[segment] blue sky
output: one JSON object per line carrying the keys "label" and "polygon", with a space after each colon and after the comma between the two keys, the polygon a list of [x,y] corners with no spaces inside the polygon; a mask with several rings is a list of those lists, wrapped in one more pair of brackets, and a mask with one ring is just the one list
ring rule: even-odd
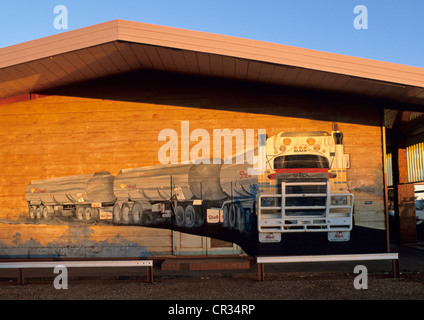
{"label": "blue sky", "polygon": [[[56,30],[53,23],[56,16],[53,12],[56,5],[65,5],[68,10],[68,31],[115,19],[122,19],[235,36],[360,57],[410,65],[424,68],[424,0],[406,0],[402,1],[388,0],[287,0],[106,0],[20,0],[10,1],[2,0],[0,7],[0,48],[23,42],[59,33],[66,30]],[[353,12],[356,5],[365,5],[368,10],[368,29],[355,30],[353,22],[358,15]]]}

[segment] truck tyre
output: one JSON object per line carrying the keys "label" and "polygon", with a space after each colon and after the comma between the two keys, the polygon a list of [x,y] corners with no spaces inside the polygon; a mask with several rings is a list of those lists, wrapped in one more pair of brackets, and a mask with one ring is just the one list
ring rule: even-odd
{"label": "truck tyre", "polygon": [[185,215],[184,208],[181,206],[177,206],[174,213],[174,218],[176,225],[180,227],[184,226],[185,219]]}
{"label": "truck tyre", "polygon": [[121,211],[120,204],[116,202],[113,208],[113,223],[116,224],[120,224],[121,220]]}
{"label": "truck tyre", "polygon": [[236,218],[237,218],[236,222],[237,228],[240,232],[244,232],[245,230],[245,224],[244,220],[243,211],[240,205],[237,205],[236,212]]}
{"label": "truck tyre", "polygon": [[42,215],[42,206],[37,206],[35,213],[36,219],[38,219],[36,220],[41,219]]}
{"label": "truck tyre", "polygon": [[202,214],[202,207],[200,206],[194,206],[195,214],[195,218],[194,227],[201,227],[203,225],[204,221],[204,216]]}
{"label": "truck tyre", "polygon": [[143,211],[141,204],[137,202],[135,202],[132,208],[131,212],[133,223],[137,225],[142,225]]}
{"label": "truck tyre", "polygon": [[97,221],[99,220],[100,213],[99,212],[99,208],[92,208],[92,215],[91,213],[92,220]]}
{"label": "truck tyre", "polygon": [[125,202],[125,203],[122,204],[121,211],[121,222],[122,224],[127,225],[131,224],[132,220],[131,214],[131,210],[129,204]]}
{"label": "truck tyre", "polygon": [[75,214],[78,221],[83,221],[84,219],[84,206],[80,205],[79,205],[76,207]]}
{"label": "truck tyre", "polygon": [[86,221],[90,221],[94,220],[94,208],[88,206],[84,208],[83,219]]}
{"label": "truck tyre", "polygon": [[29,211],[29,219],[31,220],[35,220],[36,218],[36,206],[30,206]]}
{"label": "truck tyre", "polygon": [[229,207],[228,205],[224,205],[223,210],[223,227],[229,227]]}
{"label": "truck tyre", "polygon": [[47,220],[51,219],[54,212],[54,208],[51,206],[44,206],[42,209],[42,215],[43,219]]}
{"label": "truck tyre", "polygon": [[234,228],[236,225],[236,206],[234,203],[230,205],[229,212],[229,224],[231,228]]}
{"label": "truck tyre", "polygon": [[194,208],[192,205],[188,205],[185,209],[184,216],[184,223],[185,227],[191,228],[194,227],[196,219],[196,213]]}

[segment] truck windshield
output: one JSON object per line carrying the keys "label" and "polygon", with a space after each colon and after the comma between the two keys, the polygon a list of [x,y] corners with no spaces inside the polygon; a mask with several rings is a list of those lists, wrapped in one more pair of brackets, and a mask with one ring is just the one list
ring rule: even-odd
{"label": "truck windshield", "polygon": [[329,164],[328,159],[322,156],[316,155],[287,155],[285,156],[281,156],[274,159],[274,169],[293,168],[329,168]]}

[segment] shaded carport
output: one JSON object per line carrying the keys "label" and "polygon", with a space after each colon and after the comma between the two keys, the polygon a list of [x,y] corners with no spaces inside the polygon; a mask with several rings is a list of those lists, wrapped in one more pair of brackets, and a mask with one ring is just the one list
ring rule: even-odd
{"label": "shaded carport", "polygon": [[424,181],[424,151],[423,147],[424,141],[424,113],[406,110],[385,110],[384,125],[386,136],[386,155],[389,155],[389,161],[387,171],[389,177],[387,185],[393,188],[393,210],[394,214],[393,237],[405,243],[417,242],[417,233],[415,207],[415,191],[414,184],[419,183]]}

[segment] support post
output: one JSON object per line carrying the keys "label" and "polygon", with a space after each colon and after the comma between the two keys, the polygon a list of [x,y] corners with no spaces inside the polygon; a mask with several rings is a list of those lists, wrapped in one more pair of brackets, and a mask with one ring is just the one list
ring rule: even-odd
{"label": "support post", "polygon": [[264,281],[264,264],[262,263],[258,263],[258,280],[260,281]]}
{"label": "support post", "polygon": [[23,287],[24,283],[24,269],[22,268],[18,268],[18,275],[17,279],[18,281],[18,285],[22,285]]}
{"label": "support post", "polygon": [[147,281],[151,283],[153,283],[153,266],[149,266],[148,268],[147,266]]}
{"label": "support post", "polygon": [[399,260],[398,259],[394,259],[393,261],[392,259],[393,273],[393,277],[396,278],[400,278],[399,264]]}
{"label": "support post", "polygon": [[408,183],[406,144],[406,137],[398,133],[394,135],[392,142],[392,157],[393,179],[394,198],[395,216],[396,225],[398,233],[399,241],[402,243],[415,243],[417,240],[416,219],[415,208],[415,193],[413,184]]}

